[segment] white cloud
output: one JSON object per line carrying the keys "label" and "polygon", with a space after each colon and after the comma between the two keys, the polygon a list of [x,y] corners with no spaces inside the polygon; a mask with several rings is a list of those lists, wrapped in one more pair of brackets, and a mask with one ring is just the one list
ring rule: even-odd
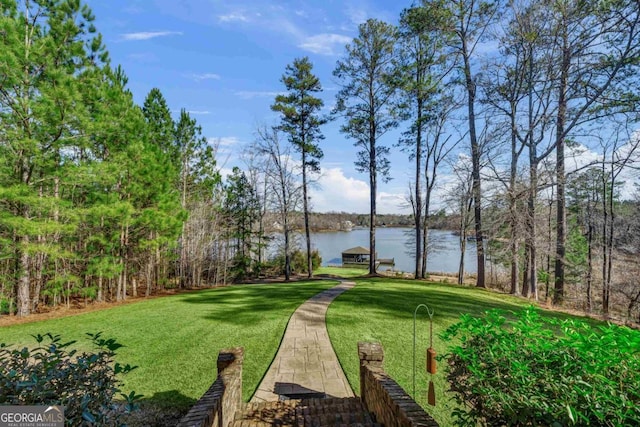
{"label": "white cloud", "polygon": [[228,148],[240,145],[242,142],[239,137],[233,136],[227,136],[223,137],[212,137],[208,138],[208,143],[215,146]]}
{"label": "white cloud", "polygon": [[250,99],[262,97],[274,97],[280,94],[281,94],[281,92],[273,91],[236,91],[235,95],[243,99]]}
{"label": "white cloud", "polygon": [[602,155],[595,152],[583,145],[579,144],[575,146],[567,148],[567,152],[565,156],[565,167],[567,172],[572,172],[577,170],[599,162],[602,160]]}
{"label": "white cloud", "polygon": [[[369,213],[370,201],[370,192],[368,183],[363,180],[346,176],[341,167],[325,168],[318,180],[319,187],[310,189],[311,202],[314,211],[320,212],[339,211],[361,213]],[[382,213],[407,213],[407,209],[402,206],[406,203],[403,194],[392,192],[379,192],[377,199],[377,212]]]}
{"label": "white cloud", "polygon": [[291,43],[303,50],[322,55],[334,55],[337,47],[341,47],[351,41],[350,37],[333,33],[323,33],[309,36],[308,25],[301,22],[309,20],[313,16],[307,10],[289,10],[277,5],[272,5],[261,9],[248,11],[244,8],[232,9],[226,13],[217,16],[218,22],[222,24],[234,23],[255,30],[273,32],[287,37]]}
{"label": "white cloud", "polygon": [[189,77],[197,81],[208,80],[220,80],[221,78],[222,77],[218,74],[212,73],[204,73],[200,74],[191,74]]}
{"label": "white cloud", "polygon": [[177,31],[156,31],[154,32],[143,32],[127,33],[121,34],[122,40],[131,41],[149,40],[150,39],[160,37],[176,35],[181,35],[184,33]]}
{"label": "white cloud", "polygon": [[218,166],[221,168],[221,172],[223,176],[231,175],[231,168],[227,166],[232,159],[236,157],[239,150],[238,147],[243,145],[244,143],[241,139],[235,136],[225,136],[221,137],[211,137],[207,138],[208,145],[214,149]]}
{"label": "white cloud", "polygon": [[211,113],[210,111],[204,110],[188,110],[187,112],[192,115],[207,115]]}
{"label": "white cloud", "polygon": [[359,25],[367,21],[368,19],[373,18],[386,22],[393,22],[397,19],[397,15],[388,10],[381,9],[368,0],[343,0],[343,5],[342,10],[347,21],[342,24],[340,28],[344,31],[357,31]]}
{"label": "white cloud", "polygon": [[356,27],[365,22],[369,18],[369,14],[365,8],[360,5],[357,6],[352,4],[346,8],[345,13],[349,19],[351,24]]}
{"label": "white cloud", "polygon": [[353,178],[346,177],[341,168],[322,169],[324,170],[318,181],[320,188],[314,188],[310,190],[311,200],[314,211],[323,212],[334,211],[357,212],[368,212],[369,200],[369,187],[366,182]]}
{"label": "white cloud", "polygon": [[236,11],[226,14],[217,16],[219,22],[229,23],[232,22],[249,22],[249,16],[243,11]]}
{"label": "white cloud", "polygon": [[233,168],[225,167],[223,167],[219,169],[219,172],[224,181],[225,180],[230,176],[231,176],[233,172]]}
{"label": "white cloud", "polygon": [[335,47],[341,49],[343,46],[352,41],[350,37],[338,34],[330,33],[323,33],[308,37],[298,44],[298,48],[314,53],[324,55],[336,55]]}
{"label": "white cloud", "polygon": [[392,192],[394,193],[380,191],[377,197],[377,211],[380,213],[403,213],[405,214],[410,213],[410,208],[406,199],[405,195],[401,192]]}

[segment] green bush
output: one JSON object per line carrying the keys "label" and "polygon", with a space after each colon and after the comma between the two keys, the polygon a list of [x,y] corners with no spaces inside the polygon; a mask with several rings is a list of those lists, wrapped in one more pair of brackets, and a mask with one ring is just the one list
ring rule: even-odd
{"label": "green bush", "polygon": [[465,315],[460,322],[450,327],[441,337],[446,340],[458,338],[460,344],[452,346],[444,357],[447,363],[447,378],[460,408],[452,413],[458,425],[488,425],[563,426],[568,425],[591,426],[623,426],[640,425],[640,332],[624,327],[612,325],[593,327],[583,321],[553,319],[540,316],[534,307],[516,313],[516,320],[508,321],[499,311],[489,311],[482,319]]}
{"label": "green bush", "polygon": [[252,260],[249,256],[245,256],[238,252],[233,259],[231,269],[230,267],[229,274],[232,282],[234,283],[243,281],[253,276],[251,269]]}
{"label": "green bush", "polygon": [[[291,272],[293,274],[307,274],[307,263],[306,252],[297,249],[290,254]],[[266,271],[277,274],[284,274],[285,270],[285,259],[284,254],[279,254],[273,258],[269,264],[271,266]],[[312,267],[314,271],[321,267],[322,259],[318,250],[313,250],[311,254],[312,258]]]}
{"label": "green bush", "polygon": [[135,409],[137,400],[141,397],[133,392],[127,395],[119,394],[125,400],[125,405],[118,405],[114,399],[119,392],[121,384],[117,376],[132,371],[135,367],[114,363],[115,350],[123,346],[112,339],[104,339],[99,334],[88,334],[97,349],[96,353],[80,352],[68,348],[75,342],[62,342],[60,336],[48,334],[34,336],[38,346],[34,348],[11,349],[4,343],[0,343],[0,405],[63,405],[65,409],[65,417],[68,425],[117,425],[121,415]]}
{"label": "green bush", "polygon": [[10,311],[10,303],[9,299],[6,298],[1,295],[0,296],[0,315],[4,315],[11,314]]}
{"label": "green bush", "polygon": [[[295,250],[291,255],[291,268],[293,273],[300,274],[306,274],[308,273],[306,252],[299,250]],[[321,266],[322,259],[317,249],[311,252],[312,266],[313,270],[316,270]],[[284,270],[284,263],[283,268]]]}

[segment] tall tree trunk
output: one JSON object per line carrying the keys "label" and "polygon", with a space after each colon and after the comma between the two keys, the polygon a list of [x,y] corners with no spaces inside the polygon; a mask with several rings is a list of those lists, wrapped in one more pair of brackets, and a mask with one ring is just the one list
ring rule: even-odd
{"label": "tall tree trunk", "polygon": [[[145,271],[146,277],[146,284],[145,297],[149,297],[150,295],[153,283],[154,264],[155,250],[151,249],[148,254],[148,257]],[[154,232],[152,231],[149,236],[149,240],[152,241],[154,240]]]}
{"label": "tall tree trunk", "polygon": [[265,242],[265,236],[264,219],[267,212],[268,181],[267,176],[265,172],[264,179],[263,191],[262,200],[262,206],[260,218],[259,220],[258,241],[259,248],[258,253],[258,263],[261,267],[264,262]]}
{"label": "tall tree trunk", "polygon": [[375,136],[370,137],[370,151],[371,155],[370,164],[370,227],[369,240],[370,244],[369,271],[371,275],[376,274],[376,234],[375,236],[376,228],[376,206],[377,184],[376,150],[375,141]]}
{"label": "tall tree trunk", "polygon": [[429,223],[429,216],[426,209],[428,209],[428,204],[426,204],[425,214],[423,219],[422,242],[422,256],[421,273],[420,278],[423,279],[427,277],[428,260],[429,246],[428,248],[429,230],[428,231]]}
{"label": "tall tree trunk", "polygon": [[[34,272],[35,280],[32,298],[31,299],[32,312],[36,312],[40,301],[40,294],[43,287],[44,275],[44,268],[47,261],[47,257],[46,253],[40,252],[34,256]],[[46,242],[46,237],[41,234],[37,236],[38,245],[44,245]],[[43,184],[40,184],[39,189],[39,197],[41,200],[44,196]],[[41,172],[41,179],[44,180]],[[57,222],[57,217],[55,221]]]}
{"label": "tall tree trunk", "polygon": [[17,279],[16,283],[17,309],[17,315],[21,317],[23,316],[27,316],[31,313],[30,296],[30,257],[28,253],[27,247],[29,243],[29,236],[22,236],[19,241],[19,247],[17,251]]}
{"label": "tall tree trunk", "polygon": [[290,243],[290,238],[288,229],[288,225],[285,220],[285,231],[284,235],[285,241],[285,281],[290,281],[291,273],[291,266]]}
{"label": "tall tree trunk", "polygon": [[526,243],[528,250],[529,290],[533,296],[534,300],[538,301],[537,270],[537,248],[536,237],[537,233],[536,210],[536,204],[538,192],[538,165],[539,161],[537,151],[537,142],[534,136],[534,94],[533,90],[534,72],[534,57],[533,48],[529,47],[528,55],[529,59],[528,77],[527,81],[528,85],[528,129],[529,157],[529,170],[530,186],[528,196],[528,204],[527,208],[528,212],[526,222],[528,230],[526,237]]}
{"label": "tall tree trunk", "polygon": [[[280,188],[282,199],[282,216],[285,245],[285,281],[289,281],[291,274],[291,255],[290,240],[289,217],[289,202],[290,202],[287,191],[286,178],[283,168],[280,166],[278,170],[280,177]],[[275,162],[280,162],[280,158],[278,157]]]}
{"label": "tall tree trunk", "polygon": [[156,247],[155,255],[154,270],[153,272],[154,282],[156,286],[160,285],[164,286],[164,284],[167,279],[166,270],[164,267],[165,262],[162,257],[160,246]]}
{"label": "tall tree trunk", "polygon": [[531,260],[531,248],[526,244],[525,251],[523,271],[523,277],[522,296],[528,298],[530,294],[530,280],[531,268],[530,264]]}
{"label": "tall tree trunk", "polygon": [[587,285],[586,294],[586,308],[587,312],[591,312],[592,308],[592,291],[593,269],[593,230],[592,219],[588,217],[588,231],[587,235],[588,247],[588,252],[587,256],[588,260],[588,267],[586,281]]}
{"label": "tall tree trunk", "polygon": [[[422,268],[425,263],[425,259],[423,256],[423,250],[426,255],[426,250],[422,245],[422,216],[421,183],[421,169],[422,147],[422,97],[418,88],[417,111],[417,121],[418,125],[416,131],[416,150],[415,154],[416,158],[415,181],[415,271],[415,279],[424,278],[426,267]],[[417,72],[417,84],[419,89],[421,82],[421,73]],[[425,234],[426,237],[426,229]]]}
{"label": "tall tree trunk", "polygon": [[98,275],[98,280],[97,301],[99,302],[103,302],[104,300],[103,280],[103,276],[101,274],[99,277]]}
{"label": "tall tree trunk", "polygon": [[510,280],[511,286],[510,292],[513,296],[518,294],[519,266],[519,239],[517,233],[518,218],[516,192],[516,182],[518,155],[515,116],[515,108],[512,103],[511,118],[511,157],[510,174],[508,195],[509,199],[510,225],[510,236],[511,276]]}
{"label": "tall tree trunk", "polygon": [[186,272],[187,268],[187,248],[186,244],[187,228],[187,221],[185,221],[182,226],[182,229],[180,241],[180,255],[178,273],[179,288],[186,288],[187,286]]}
{"label": "tall tree trunk", "polygon": [[558,91],[558,104],[556,138],[556,169],[557,191],[556,236],[555,272],[554,273],[555,281],[553,302],[556,304],[562,304],[564,297],[565,273],[566,237],[566,213],[565,186],[566,182],[565,167],[565,156],[564,152],[565,146],[565,126],[567,110],[567,94],[568,78],[570,62],[570,48],[567,41],[568,36],[567,33],[568,29],[564,27],[561,69],[561,73]]}
{"label": "tall tree trunk", "polygon": [[468,97],[468,114],[469,132],[472,156],[472,188],[474,207],[474,212],[477,255],[477,278],[476,287],[486,287],[485,282],[485,261],[484,244],[482,224],[481,190],[480,167],[480,160],[481,152],[476,133],[475,107],[476,85],[472,77],[467,44],[466,39],[462,39],[463,45],[462,44],[465,80]]}
{"label": "tall tree trunk", "polygon": [[[121,272],[118,276],[116,290],[116,301],[119,302],[122,300],[122,274]],[[119,262],[121,266],[123,264],[122,260],[121,258]]]}
{"label": "tall tree trunk", "polygon": [[612,169],[608,177],[605,171],[603,160],[603,184],[602,188],[603,214],[603,240],[602,249],[603,253],[602,274],[603,285],[602,296],[602,310],[605,317],[609,317],[610,301],[610,294],[612,278],[613,235],[614,214],[613,210],[614,206],[615,177]]}
{"label": "tall tree trunk", "polygon": [[[188,228],[188,221],[184,221],[182,228],[180,246],[179,273],[179,287],[184,288],[188,287],[187,267],[188,261],[187,262],[188,252],[187,242]],[[189,173],[188,166],[188,159],[186,153],[182,153],[181,172],[181,207],[186,210],[187,208],[187,178]]]}
{"label": "tall tree trunk", "polygon": [[459,236],[460,252],[460,261],[458,271],[458,284],[463,284],[464,278],[465,269],[464,264],[465,260],[467,237],[467,232],[466,215],[465,211],[466,207],[466,203],[464,200],[461,202],[460,219],[460,232]]}
{"label": "tall tree trunk", "polygon": [[[41,291],[43,287],[44,277],[44,268],[47,261],[47,255],[43,253],[38,253],[35,257],[35,281],[32,298],[31,297],[32,312],[36,312],[40,302]],[[42,236],[38,236],[39,243],[44,243],[44,239]]]}
{"label": "tall tree trunk", "polygon": [[309,225],[309,213],[307,189],[307,183],[306,152],[303,147],[302,154],[302,168],[303,190],[303,204],[305,229],[306,247],[307,262],[308,274],[308,278],[312,278],[313,272],[311,250],[310,223]]}
{"label": "tall tree trunk", "polygon": [[550,198],[549,209],[547,219],[547,230],[548,234],[547,237],[548,243],[546,261],[546,275],[545,286],[546,288],[545,293],[545,297],[548,302],[550,295],[550,287],[551,265],[551,256],[553,249],[553,241],[552,237],[553,231],[552,227],[553,211],[553,188],[552,190],[552,194]]}
{"label": "tall tree trunk", "polygon": [[535,151],[534,153],[534,160],[530,167],[530,187],[528,201],[528,206],[527,225],[528,230],[526,238],[527,239],[528,255],[529,284],[528,288],[535,301],[538,300],[537,277],[537,250],[536,237],[537,233],[536,212],[537,188],[538,183],[537,170],[537,161],[535,161]]}
{"label": "tall tree trunk", "polygon": [[[17,310],[17,316],[26,316],[30,314],[30,257],[28,251],[29,235],[15,236],[16,248],[16,275],[15,290]],[[25,31],[24,40],[25,50],[23,71],[24,87],[30,87],[31,83],[30,68],[31,63],[29,59],[32,41],[33,31],[29,27],[31,20],[29,16],[29,7],[25,7],[26,18],[24,19],[25,25]],[[30,95],[29,90],[23,88],[21,95],[21,108],[24,119],[22,124],[24,133],[27,138],[32,138],[31,124],[30,117]],[[19,154],[18,166],[19,164],[19,177],[23,185],[28,186],[30,179],[28,153],[21,151]],[[28,208],[23,205],[21,214],[25,220],[29,220]]]}

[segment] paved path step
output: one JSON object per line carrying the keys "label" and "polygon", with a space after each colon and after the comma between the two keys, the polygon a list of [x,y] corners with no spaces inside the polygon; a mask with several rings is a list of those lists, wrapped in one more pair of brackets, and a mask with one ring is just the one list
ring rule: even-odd
{"label": "paved path step", "polygon": [[302,399],[306,397],[353,397],[354,395],[335,354],[326,329],[325,316],[329,305],[338,295],[355,286],[354,282],[342,281],[339,285],[315,295],[300,306],[291,317],[275,358],[252,399],[251,403],[276,401],[286,398]]}

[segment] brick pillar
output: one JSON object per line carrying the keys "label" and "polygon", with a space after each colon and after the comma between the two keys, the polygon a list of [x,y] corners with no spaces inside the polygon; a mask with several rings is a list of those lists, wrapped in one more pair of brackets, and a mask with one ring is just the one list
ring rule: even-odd
{"label": "brick pillar", "polygon": [[217,361],[217,377],[212,385],[181,420],[177,427],[229,427],[234,418],[236,412],[240,409],[242,401],[242,377],[243,347],[220,350]]}
{"label": "brick pillar", "polygon": [[219,352],[217,363],[218,377],[221,378],[224,385],[224,390],[220,407],[219,427],[228,427],[232,422],[235,416],[236,411],[240,409],[242,402],[242,370],[244,351],[242,347],[236,347],[229,349],[224,349]]}
{"label": "brick pillar", "polygon": [[382,345],[378,342],[358,342],[358,352],[360,363],[360,396],[365,408],[369,409],[369,404],[368,400],[369,394],[367,388],[371,386],[367,384],[366,375],[367,367],[382,370],[384,357],[384,353]]}

